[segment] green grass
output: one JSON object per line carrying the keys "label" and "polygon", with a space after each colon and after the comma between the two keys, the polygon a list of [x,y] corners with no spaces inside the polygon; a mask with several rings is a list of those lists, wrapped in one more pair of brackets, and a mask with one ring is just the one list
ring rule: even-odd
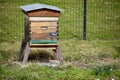
{"label": "green grass", "polygon": [[[76,79],[76,80],[80,79],[82,80],[86,78],[84,77],[90,77],[88,78],[95,79],[91,76],[89,75],[92,74],[92,70],[89,70],[89,68],[86,72],[86,69],[84,69],[85,71],[79,69],[75,67],[69,67],[65,69],[63,68],[65,67],[54,67],[56,68],[43,66],[40,67],[36,65],[30,65],[29,68],[18,69],[18,68],[13,69],[13,71],[12,71],[7,68],[6,67],[6,71],[3,73],[8,75],[4,76],[6,75],[1,76],[3,77],[1,78],[8,79],[18,80],[16,79],[20,80],[18,79],[22,80],[20,79],[25,80],[72,80]],[[88,74],[86,75],[82,75],[87,72]]]}
{"label": "green grass", "polygon": [[[0,0],[0,54],[0,80],[94,80],[98,79],[103,80],[108,80],[112,79],[119,80],[120,78],[120,41],[115,39],[120,39],[120,27],[119,29],[120,21],[119,19],[120,15],[120,9],[119,11],[120,5],[119,7],[120,1],[118,0],[89,0],[88,2],[88,6],[87,11],[88,9],[87,22],[87,41],[82,41],[83,27],[83,1],[81,0],[72,0],[68,1],[62,0],[31,0],[27,1],[23,0],[17,1],[19,0]],[[60,22],[60,42],[63,54],[64,62],[64,63],[57,67],[40,66],[35,63],[35,61],[28,61],[32,63],[31,64],[25,67],[22,68],[17,64],[13,62],[17,61],[17,57],[20,47],[21,42],[23,38],[24,32],[24,20],[22,12],[19,8],[19,6],[27,4],[31,4],[33,3],[46,3],[44,4],[55,5],[65,10],[61,13]],[[35,56],[35,54],[39,55],[39,52],[35,51],[37,52],[32,52]],[[52,55],[46,55],[41,54],[47,58]],[[45,52],[45,53],[49,53],[52,51],[47,51],[49,52]]]}
{"label": "green grass", "polygon": [[[57,6],[65,10],[61,13],[60,20],[59,25],[60,23],[60,37],[61,39],[68,38],[66,39],[76,37],[82,40],[83,34],[83,0],[66,1],[62,0],[55,0],[57,1],[52,0],[48,0],[42,1],[44,0],[38,0],[34,1],[32,0],[26,1],[22,0],[19,2],[16,0],[9,1],[7,0],[0,0],[0,6],[1,14],[0,12],[1,17],[0,22],[0,36],[2,36],[0,39],[0,41],[8,41],[8,39],[11,41],[17,40],[21,40],[22,36],[23,38],[24,27],[23,29],[24,23],[23,19],[24,20],[23,16],[24,16],[22,12],[19,7],[23,5],[35,3],[42,3]],[[87,38],[88,40],[95,39],[119,39],[120,35],[120,27],[119,29],[120,22],[119,17],[120,11],[119,12],[120,5],[119,7],[120,1],[114,0],[108,0],[102,1],[96,0],[89,0],[87,4]]]}
{"label": "green grass", "polygon": [[[118,63],[120,60],[120,50],[119,52],[120,46],[120,41],[113,40],[107,41],[98,40],[87,41],[83,41],[76,39],[69,39],[69,41],[67,40],[60,40],[60,42],[62,49],[64,61],[64,63],[57,67],[54,67],[40,66],[35,63],[35,61],[33,61],[27,66],[22,68],[17,64],[13,62],[17,61],[17,56],[20,45],[20,42],[14,42],[16,43],[9,42],[5,42],[0,44],[1,49],[0,50],[0,65],[1,63],[0,70],[0,74],[1,80],[11,79],[14,80],[55,80],[93,80],[97,79],[108,80],[113,78],[117,80],[119,80],[120,78],[120,64]],[[31,52],[37,55],[39,53],[37,52]],[[47,58],[46,59],[51,55],[45,55],[47,56],[43,58]],[[49,52],[47,51],[48,52],[44,52],[44,54]],[[12,45],[13,46],[8,46],[8,45]]]}

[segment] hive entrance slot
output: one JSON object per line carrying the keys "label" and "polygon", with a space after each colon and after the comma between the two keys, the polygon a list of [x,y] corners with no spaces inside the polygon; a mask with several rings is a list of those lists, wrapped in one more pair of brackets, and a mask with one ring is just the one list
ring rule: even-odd
{"label": "hive entrance slot", "polygon": [[48,28],[48,26],[44,26],[40,27],[42,30],[47,30]]}

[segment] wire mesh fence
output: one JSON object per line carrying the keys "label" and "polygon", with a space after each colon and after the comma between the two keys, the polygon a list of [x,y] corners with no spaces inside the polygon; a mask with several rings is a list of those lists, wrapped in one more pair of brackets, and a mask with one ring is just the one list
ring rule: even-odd
{"label": "wire mesh fence", "polygon": [[87,18],[88,16],[87,21],[87,37],[93,39],[120,39],[120,10],[119,12],[120,6],[120,1],[116,0],[90,0],[88,1]]}
{"label": "wire mesh fence", "polygon": [[[46,4],[56,6],[63,9],[65,11],[61,13],[60,22],[59,20],[60,28],[60,36],[59,34],[60,39],[70,39],[77,38],[82,40],[83,38],[83,13],[84,9],[83,4],[84,0],[0,0],[0,41],[13,41],[18,40],[16,41],[22,40],[22,39],[24,35],[24,16],[22,12],[19,7],[23,5],[38,3]],[[116,40],[120,39],[120,9],[119,11],[120,5],[120,1],[116,0],[88,0],[87,3],[87,24],[87,33],[86,33],[88,41],[90,39],[108,39],[106,40],[112,39],[116,39]]]}

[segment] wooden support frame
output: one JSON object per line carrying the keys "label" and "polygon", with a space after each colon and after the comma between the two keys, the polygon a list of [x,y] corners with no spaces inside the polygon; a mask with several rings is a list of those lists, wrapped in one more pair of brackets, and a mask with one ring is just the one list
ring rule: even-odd
{"label": "wooden support frame", "polygon": [[[52,49],[54,54],[56,58],[57,59],[61,61],[62,57],[62,54],[61,49],[59,44],[32,44],[31,45],[30,40],[58,40],[59,38],[59,33],[58,35],[59,31],[58,28],[59,28],[58,24],[60,13],[62,10],[54,6],[39,4],[33,4],[29,5],[21,6],[21,8],[23,12],[25,15],[24,25],[25,29],[25,38],[22,42],[18,57],[19,62],[20,61],[23,61],[23,65],[24,64],[27,62],[30,52],[31,49]],[[51,33],[57,33],[56,37],[55,35],[51,35]],[[33,10],[33,7],[37,7],[35,8]],[[42,7],[39,7],[40,6]]]}
{"label": "wooden support frame", "polygon": [[25,39],[23,39],[19,53],[18,57],[18,61],[22,61],[22,65],[23,64],[27,63],[29,55],[31,50],[36,50],[43,49],[41,50],[46,49],[52,49],[53,50],[53,54],[56,60],[59,60],[61,63],[63,61],[61,48],[59,44],[30,44],[28,41],[27,43],[23,40]]}
{"label": "wooden support frame", "polygon": [[24,39],[23,38],[20,50],[18,56],[18,61],[22,61],[23,55],[26,45],[26,43]]}
{"label": "wooden support frame", "polygon": [[58,60],[62,62],[63,62],[62,52],[61,47],[59,44],[57,48],[58,56]]}
{"label": "wooden support frame", "polygon": [[30,54],[30,48],[29,43],[27,43],[24,55],[23,60],[23,64],[25,64],[27,62],[29,54]]}

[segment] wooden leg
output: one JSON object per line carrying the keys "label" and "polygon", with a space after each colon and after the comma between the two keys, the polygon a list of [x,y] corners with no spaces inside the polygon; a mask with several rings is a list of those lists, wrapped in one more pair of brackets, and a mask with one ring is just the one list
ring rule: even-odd
{"label": "wooden leg", "polygon": [[20,50],[18,56],[18,61],[22,61],[23,54],[26,44],[24,41],[24,40],[23,38]]}
{"label": "wooden leg", "polygon": [[54,49],[53,52],[54,58],[57,59],[58,59],[57,50],[58,49]]}
{"label": "wooden leg", "polygon": [[23,64],[25,64],[27,62],[30,51],[29,43],[27,43],[24,56],[23,60]]}
{"label": "wooden leg", "polygon": [[58,60],[62,62],[63,61],[62,52],[60,45],[58,45],[57,50]]}
{"label": "wooden leg", "polygon": [[58,46],[54,51],[53,49],[54,54],[53,52],[55,59],[56,59],[62,62],[63,61],[62,52],[60,45],[58,45]]}

